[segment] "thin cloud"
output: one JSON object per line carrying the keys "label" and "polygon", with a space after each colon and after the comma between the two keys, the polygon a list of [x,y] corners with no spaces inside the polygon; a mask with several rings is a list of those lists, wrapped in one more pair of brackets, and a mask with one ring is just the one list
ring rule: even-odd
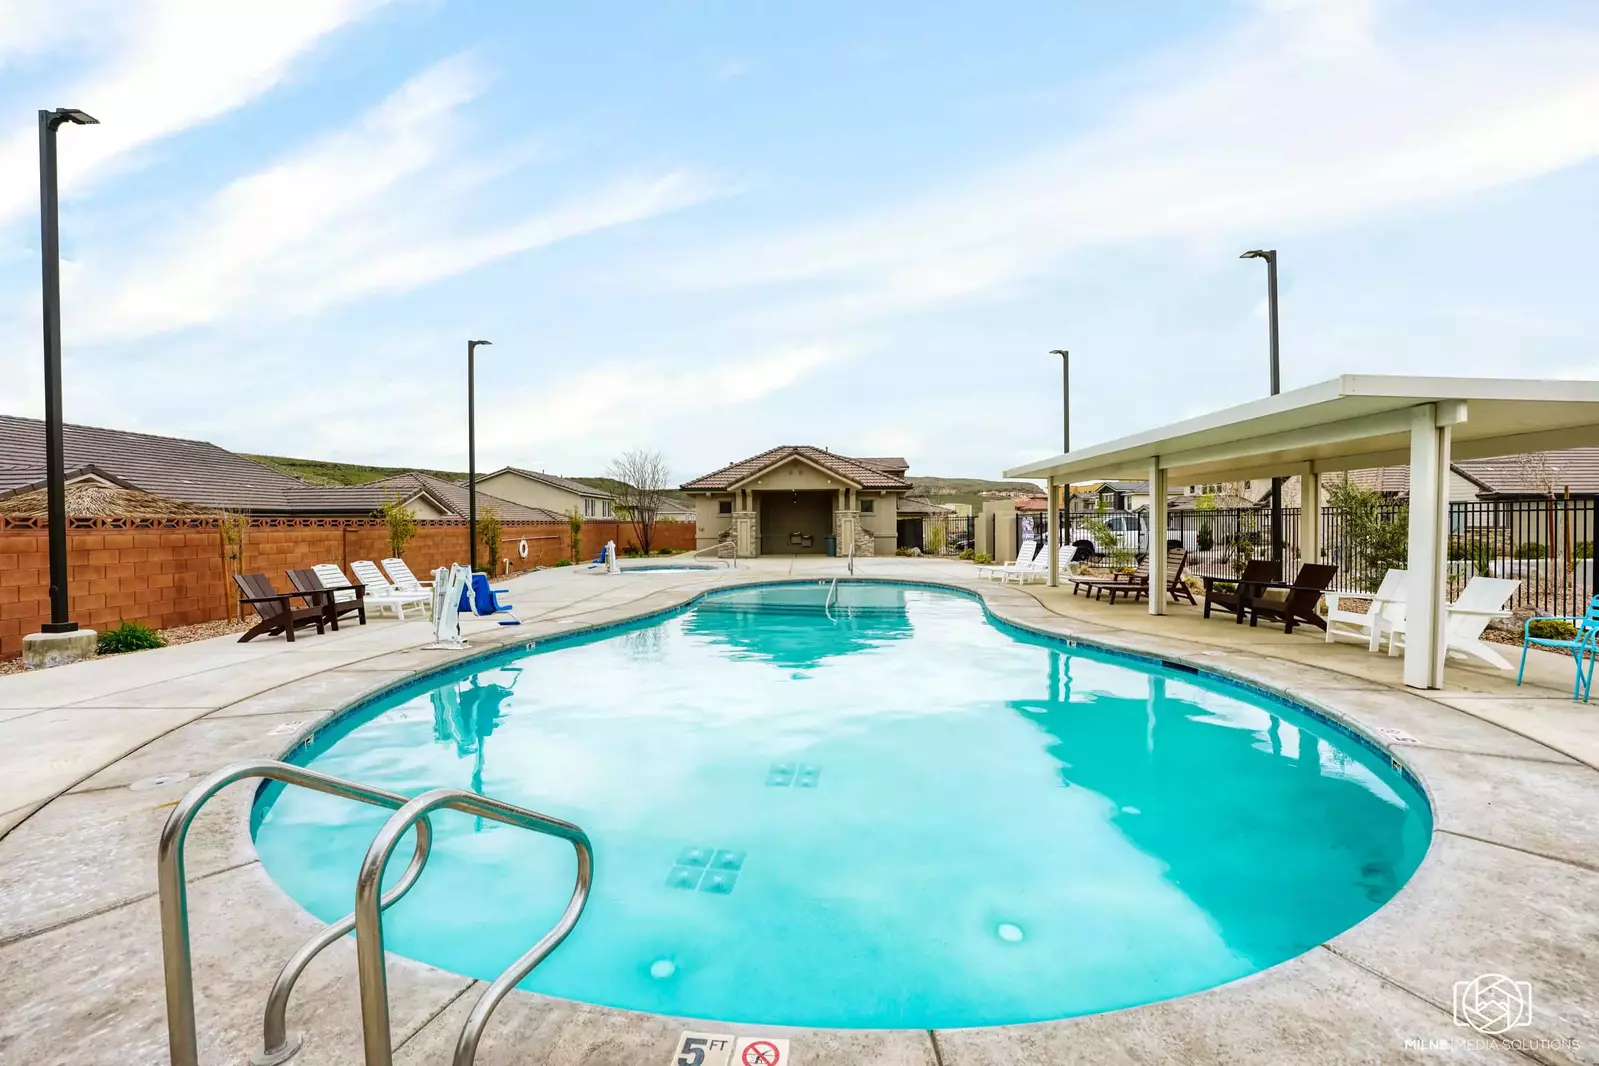
{"label": "thin cloud", "polygon": [[[731,289],[804,283],[804,300],[771,311],[774,320],[852,323],[998,292],[1041,274],[1067,255],[1087,249],[1155,240],[1202,242],[1309,231],[1453,198],[1549,173],[1599,155],[1598,40],[1563,27],[1479,28],[1450,37],[1386,38],[1369,5],[1274,1],[1227,41],[1190,52],[1184,70],[1167,61],[1163,86],[1119,108],[1094,130],[968,180],[847,221],[743,240],[672,265],[672,284],[690,288]],[[839,285],[838,293],[817,292],[816,283]]]}
{"label": "thin cloud", "polygon": [[464,112],[486,88],[472,57],[460,54],[424,70],[358,121],[286,159],[230,183],[193,212],[174,237],[151,253],[116,262],[113,251],[100,250],[68,291],[68,301],[80,309],[85,340],[124,339],[227,319],[306,314],[380,293],[399,292],[523,251],[693,205],[722,193],[714,181],[684,170],[602,182],[599,187],[518,217],[474,217],[474,193],[506,174],[497,168],[456,163],[471,127]]}
{"label": "thin cloud", "polygon": [[[63,197],[77,192],[113,172],[141,148],[245,105],[283,81],[293,62],[328,35],[384,6],[390,0],[273,0],[269,3],[174,0],[69,1],[64,8],[55,0],[8,0],[0,20],[0,58],[32,49],[47,51],[92,43],[90,68],[46,86],[42,98],[90,112],[103,124],[75,137],[59,163]],[[37,206],[37,133],[31,120],[0,134],[0,224]],[[53,28],[30,45],[32,34],[45,24]]]}

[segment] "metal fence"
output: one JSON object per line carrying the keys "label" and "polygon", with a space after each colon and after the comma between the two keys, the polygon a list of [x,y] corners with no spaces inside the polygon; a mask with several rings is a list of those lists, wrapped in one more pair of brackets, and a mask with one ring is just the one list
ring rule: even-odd
{"label": "metal fence", "polygon": [[[1512,578],[1520,583],[1511,604],[1518,614],[1579,615],[1599,589],[1595,581],[1593,544],[1599,531],[1599,495],[1565,498],[1459,502],[1450,504],[1447,583],[1450,597],[1456,597],[1472,576]],[[1338,566],[1333,590],[1354,593],[1374,591],[1388,568],[1406,566],[1408,509],[1402,502],[1381,505],[1364,521],[1326,506],[1320,514],[1320,561]],[[1249,558],[1270,556],[1269,511],[1262,508],[1168,511],[1167,544],[1188,549],[1187,571],[1199,575],[1230,576]],[[1109,511],[1087,515],[1060,515],[1067,541],[1106,555],[1088,527],[1088,520],[1103,522],[1116,548],[1136,557],[1149,551],[1147,512]],[[1301,562],[1299,508],[1283,508],[1283,557],[1291,574]],[[1043,539],[1045,515],[1017,515],[1017,539]]]}

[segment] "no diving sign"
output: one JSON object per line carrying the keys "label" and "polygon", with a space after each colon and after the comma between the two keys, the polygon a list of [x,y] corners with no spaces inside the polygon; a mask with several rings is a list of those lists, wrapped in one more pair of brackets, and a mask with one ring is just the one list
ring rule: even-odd
{"label": "no diving sign", "polygon": [[789,1040],[771,1037],[736,1037],[731,1034],[718,1034],[686,1031],[681,1034],[679,1043],[674,1053],[671,1066],[787,1066],[790,1061]]}
{"label": "no diving sign", "polygon": [[742,1038],[737,1042],[733,1058],[734,1066],[778,1066],[789,1061],[787,1039],[755,1038]]}

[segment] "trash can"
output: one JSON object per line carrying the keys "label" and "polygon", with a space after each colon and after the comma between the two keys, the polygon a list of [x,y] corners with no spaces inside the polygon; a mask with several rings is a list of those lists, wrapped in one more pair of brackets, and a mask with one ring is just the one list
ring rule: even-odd
{"label": "trash can", "polygon": [[837,557],[837,536],[830,535],[825,538],[826,555],[830,557]]}

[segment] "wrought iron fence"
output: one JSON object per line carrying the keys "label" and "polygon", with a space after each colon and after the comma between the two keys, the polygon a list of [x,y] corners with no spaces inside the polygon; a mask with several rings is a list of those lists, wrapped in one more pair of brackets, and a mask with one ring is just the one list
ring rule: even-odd
{"label": "wrought iron fence", "polygon": [[[1599,495],[1554,498],[1454,502],[1449,507],[1447,590],[1453,599],[1473,576],[1505,577],[1519,582],[1511,604],[1518,614],[1580,615],[1599,587],[1595,580],[1594,543],[1599,533]],[[1405,568],[1407,555],[1408,506],[1388,502],[1363,523],[1332,507],[1323,507],[1319,521],[1320,561],[1339,567],[1332,589],[1349,593],[1374,592],[1388,568]],[[1187,570],[1197,575],[1227,576],[1236,573],[1248,559],[1270,557],[1269,512],[1264,508],[1168,511],[1166,544],[1188,550]],[[1100,557],[1116,548],[1135,556],[1149,552],[1148,513],[1118,510],[1089,514],[1059,515],[1067,540]],[[1291,575],[1301,563],[1299,508],[1283,508],[1283,556]],[[1043,539],[1047,517],[1042,514],[1023,514],[1016,517],[1016,540]]]}

